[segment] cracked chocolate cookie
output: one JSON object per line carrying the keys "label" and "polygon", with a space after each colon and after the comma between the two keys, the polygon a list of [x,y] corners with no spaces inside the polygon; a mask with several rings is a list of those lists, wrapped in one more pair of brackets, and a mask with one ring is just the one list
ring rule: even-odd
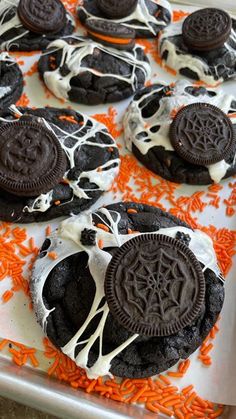
{"label": "cracked chocolate cookie", "polygon": [[60,0],[2,0],[0,3],[0,50],[23,51],[31,51],[44,49],[53,40],[61,37],[70,35],[73,31],[75,27],[75,23],[73,18],[70,13],[66,11]]}
{"label": "cracked chocolate cookie", "polygon": [[93,18],[105,19],[117,23],[134,30],[137,38],[147,38],[154,37],[171,22],[171,6],[167,0],[160,0],[157,2],[153,0],[105,0],[107,1],[99,0],[84,0],[83,5],[78,6],[78,17],[83,24],[86,23],[86,19]]}
{"label": "cracked chocolate cookie", "polygon": [[[46,239],[36,262],[30,285],[34,308],[38,321],[51,341],[65,354],[75,361],[78,366],[85,368],[89,378],[112,374],[122,377],[139,378],[151,376],[166,370],[182,359],[188,358],[201,344],[215,323],[222,308],[224,297],[224,280],[218,267],[212,241],[209,236],[198,230],[192,230],[187,224],[155,207],[133,203],[117,203],[86,214],[65,220],[51,236]],[[52,251],[58,256],[54,261],[47,254]]]}
{"label": "cracked chocolate cookie", "polygon": [[18,108],[14,106],[0,112],[1,119],[0,124],[0,219],[5,221],[25,223],[44,221],[64,215],[77,214],[91,206],[103,193],[109,189],[119,169],[119,154],[115,142],[104,126],[93,119],[73,110],[52,108],[41,108],[37,109],[23,108]]}
{"label": "cracked chocolate cookie", "polygon": [[159,53],[164,63],[169,67],[175,70],[177,74],[196,80],[204,82],[211,86],[214,86],[225,81],[236,77],[236,20],[232,18],[224,11],[220,9],[210,8],[198,10],[182,20],[173,23],[162,32],[159,41]]}
{"label": "cracked chocolate cookie", "polygon": [[170,85],[156,84],[137,92],[124,117],[124,131],[126,146],[144,165],[155,173],[168,180],[178,183],[184,183],[202,185],[219,182],[224,178],[234,175],[236,171],[236,119],[235,115],[236,105],[236,97],[224,93],[220,90],[209,89],[192,85],[187,80],[182,80]]}
{"label": "cracked chocolate cookie", "polygon": [[138,46],[134,46],[130,51],[120,51],[97,43],[87,38],[83,38],[75,35],[72,39],[60,39],[51,43],[48,50],[41,57],[39,61],[39,72],[49,90],[51,90],[58,98],[88,105],[96,105],[102,103],[118,102],[130,96],[137,90],[143,86],[150,76],[151,68],[148,60],[142,48]]}
{"label": "cracked chocolate cookie", "polygon": [[5,108],[17,102],[21,95],[23,90],[23,76],[21,71],[18,65],[14,60],[14,59],[4,52],[0,53],[0,109]]}

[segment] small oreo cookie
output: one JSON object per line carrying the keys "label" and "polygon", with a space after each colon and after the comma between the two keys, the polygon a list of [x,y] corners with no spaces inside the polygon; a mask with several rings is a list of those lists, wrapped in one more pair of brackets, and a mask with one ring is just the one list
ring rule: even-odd
{"label": "small oreo cookie", "polygon": [[86,20],[85,25],[88,32],[88,36],[97,42],[116,48],[116,49],[129,50],[133,48],[135,44],[135,31],[125,26],[111,21],[99,19],[95,19],[91,18]]}
{"label": "small oreo cookie", "polygon": [[172,123],[170,129],[170,137],[172,145],[178,154],[185,160],[195,165],[203,165],[207,166],[229,158],[232,153],[236,148],[236,139],[233,125],[229,117],[217,107],[206,103],[195,103],[187,106],[179,110]]}
{"label": "small oreo cookie", "polygon": [[1,52],[0,55],[0,109],[6,108],[10,106],[11,104],[15,104],[20,97],[22,93],[23,89],[23,76],[19,66],[16,61],[5,52]]}
{"label": "small oreo cookie", "polygon": [[25,27],[34,33],[40,34],[57,33],[62,30],[66,23],[66,11],[64,6],[60,0],[20,0],[17,11],[20,18],[24,26]]}
{"label": "small oreo cookie", "polygon": [[104,15],[110,19],[121,19],[130,15],[131,15],[136,8],[137,6],[138,0],[96,0],[98,8],[99,8]]}
{"label": "small oreo cookie", "polygon": [[105,288],[105,294],[110,311],[115,318],[125,329],[143,336],[166,336],[174,334],[192,323],[199,313],[205,296],[205,281],[201,266],[192,251],[181,242],[173,238],[161,234],[157,235],[148,234],[138,236],[128,241],[120,247],[114,255],[106,271]]}
{"label": "small oreo cookie", "polygon": [[0,130],[0,187],[16,196],[27,196],[32,197],[47,192],[62,180],[66,170],[67,162],[66,156],[55,134],[47,128],[43,123],[39,123],[23,121],[18,121],[13,123],[5,124]]}
{"label": "small oreo cookie", "polygon": [[[141,378],[152,376],[168,369],[177,363],[181,359],[186,359],[200,346],[217,320],[224,301],[224,280],[217,265],[212,239],[200,230],[192,230],[187,224],[158,208],[136,203],[120,202],[94,211],[84,213],[77,217],[72,217],[62,222],[57,230],[45,240],[34,267],[30,285],[34,308],[38,321],[53,344],[74,361],[80,367],[85,368],[88,379],[96,379],[100,376],[113,374],[120,377]],[[58,257],[56,261],[47,256],[54,251]],[[179,240],[183,237],[188,238],[188,247]]]}
{"label": "small oreo cookie", "polygon": [[167,180],[177,183],[185,183],[197,185],[203,185],[213,183],[218,183],[223,179],[236,174],[236,120],[235,116],[236,108],[236,97],[229,95],[218,89],[213,89],[192,85],[187,80],[180,80],[169,85],[157,84],[143,89],[136,94],[124,116],[124,133],[126,146],[146,167]]}
{"label": "small oreo cookie", "polygon": [[231,18],[227,12],[223,10],[214,8],[206,8],[197,11],[189,15],[185,20],[183,24],[183,37],[184,41],[189,48],[196,51],[210,51],[214,49],[222,47],[229,37],[231,32],[232,26],[232,22]]}

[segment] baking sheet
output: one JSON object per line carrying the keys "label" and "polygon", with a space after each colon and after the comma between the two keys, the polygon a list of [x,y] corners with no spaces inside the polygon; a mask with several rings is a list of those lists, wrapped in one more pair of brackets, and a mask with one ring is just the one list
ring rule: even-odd
{"label": "baking sheet", "polygon": [[[192,383],[201,397],[220,403],[231,405],[236,405],[236,367],[234,359],[234,350],[236,342],[236,330],[235,326],[236,316],[235,295],[236,297],[235,264],[234,259],[234,265],[227,277],[226,286],[226,298],[220,324],[220,331],[214,342],[214,349],[212,353],[213,366],[209,368],[204,367],[197,358],[198,353],[193,354],[191,358],[191,367],[185,376],[181,379],[172,380],[177,385],[184,386]],[[0,299],[0,337],[17,341],[42,351],[43,347],[42,340],[43,334],[28,306],[29,301],[23,293],[19,292],[7,303],[3,304]],[[56,106],[62,108],[63,104],[52,96],[48,96],[36,73],[31,76],[25,76],[26,84],[24,91],[30,100],[31,106]],[[199,223],[206,226],[211,224],[219,228],[226,227],[231,230],[236,230],[235,217],[225,217],[225,206],[218,209],[208,206],[203,213],[194,213],[193,217],[197,216]],[[150,55],[152,67],[152,82],[159,81],[172,82],[176,79],[161,69]],[[45,236],[45,228],[49,223],[41,223],[37,225],[30,225],[26,227],[29,237],[33,235],[38,246]],[[91,107],[69,103],[63,106],[70,105],[75,109],[90,115],[101,113],[107,113],[109,106],[102,106]],[[195,191],[204,190],[207,195],[207,187],[180,186],[174,193],[178,196],[191,196]],[[39,56],[29,56],[22,53],[20,59],[25,63],[21,65],[24,72],[28,71]],[[117,111],[116,121],[120,122],[131,98],[113,106]],[[114,193],[108,193],[95,204],[95,208],[114,201]],[[223,87],[226,92],[236,94],[236,81],[228,81]],[[11,285],[11,279],[7,278],[0,282],[0,297]],[[222,182],[223,189],[220,193],[221,197],[228,197],[231,191],[228,186],[229,180]],[[190,11],[196,8],[187,6],[182,7],[178,4],[172,8]],[[122,146],[121,154],[126,153],[122,137],[117,140]],[[115,201],[119,201],[123,196],[117,192]],[[50,222],[52,228],[56,227],[60,219],[55,222]],[[14,55],[19,59],[19,54]],[[169,204],[165,202],[167,209]]]}

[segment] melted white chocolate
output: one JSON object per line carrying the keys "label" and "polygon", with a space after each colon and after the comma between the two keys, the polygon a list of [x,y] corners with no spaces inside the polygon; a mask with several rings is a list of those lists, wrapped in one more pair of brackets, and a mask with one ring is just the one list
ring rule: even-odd
{"label": "melted white chocolate", "polygon": [[[143,71],[145,77],[145,81],[150,77],[151,73],[150,64],[138,58],[137,53],[140,48],[139,46],[135,46],[132,51],[119,51],[109,47],[106,47],[87,38],[83,38],[76,36],[72,36],[75,41],[72,46],[65,40],[59,39],[49,44],[48,48],[56,50],[62,50],[62,53],[60,65],[54,70],[45,72],[43,76],[46,86],[53,92],[56,97],[67,100],[69,97],[68,93],[71,89],[71,79],[86,71],[91,73],[100,77],[111,77],[125,82],[131,85],[133,91],[137,90],[138,85],[138,81],[136,73],[136,69]],[[122,75],[111,73],[102,73],[90,67],[83,66],[82,62],[87,56],[95,54],[97,50],[99,50],[106,54],[112,55],[118,59],[127,63],[131,66],[130,74]],[[64,65],[68,67],[69,72],[66,76],[62,76],[59,69]]]}
{"label": "melted white chocolate", "polygon": [[[61,349],[67,355],[79,366],[86,369],[89,378],[95,378],[105,375],[111,375],[110,368],[113,359],[125,348],[129,345],[137,338],[137,334],[133,335],[110,353],[103,355],[103,332],[109,311],[106,301],[101,308],[98,308],[104,296],[104,283],[106,271],[111,258],[110,254],[104,248],[119,247],[132,238],[140,234],[144,235],[149,233],[137,233],[122,235],[118,233],[118,225],[121,217],[119,213],[102,207],[96,214],[103,224],[109,227],[109,233],[95,226],[93,222],[93,218],[91,213],[84,213],[79,216],[70,218],[61,223],[59,230],[54,233],[50,238],[51,244],[48,251],[55,251],[58,257],[56,261],[46,257],[37,259],[33,272],[31,284],[31,289],[34,305],[38,320],[46,332],[48,314],[55,309],[49,310],[45,307],[43,300],[43,289],[48,276],[53,269],[59,262],[72,255],[81,252],[86,252],[88,255],[88,266],[96,287],[94,299],[87,318],[85,322],[69,342]],[[180,231],[189,235],[191,239],[189,247],[196,257],[204,266],[203,271],[210,269],[222,280],[211,238],[199,230],[194,231],[188,228],[177,226],[178,227],[163,228],[150,234],[163,234],[170,237],[175,238],[177,232]],[[81,233],[85,228],[95,230],[96,232],[96,245],[92,246],[86,246],[82,245],[80,239]],[[85,341],[80,340],[81,336],[87,328],[91,321],[98,313],[102,314],[101,319],[94,333]],[[88,359],[89,353],[94,343],[99,338],[99,355],[97,360],[92,367],[88,368]],[[76,358],[75,353],[76,347],[81,344],[85,345]],[[103,243],[103,250],[98,246],[101,239]]]}
{"label": "melted white chocolate", "polygon": [[[121,19],[112,19],[112,21],[118,23],[123,24],[128,27],[136,30],[140,30],[149,32],[154,35],[157,35],[157,30],[151,25],[159,25],[165,27],[167,24],[157,16],[152,15],[149,11],[145,0],[139,0],[136,9],[129,15]],[[153,3],[163,8],[168,10],[171,17],[172,12],[170,4],[167,0],[149,0]],[[106,20],[105,17],[100,18],[88,12],[83,6],[79,6],[79,9],[83,10],[84,13],[90,18],[95,18],[99,20]],[[134,23],[130,23],[133,19]]]}
{"label": "melted white chocolate", "polygon": [[[192,86],[187,80],[180,80],[176,82],[171,95],[164,96],[160,101],[156,112],[149,118],[142,117],[142,102],[146,99],[154,97],[155,93],[163,89],[163,85],[160,85],[155,89],[144,95],[138,100],[133,99],[124,117],[124,131],[126,146],[131,152],[133,143],[143,155],[148,153],[150,149],[156,146],[162,146],[166,150],[174,151],[171,143],[169,134],[170,126],[173,120],[173,111],[190,104],[197,103],[209,103],[219,108],[228,115],[231,108],[231,104],[236,98],[232,95],[226,94],[219,89],[213,89],[207,90],[214,92],[215,96],[211,97],[205,94],[194,96],[187,92],[186,88]],[[215,182],[219,182],[225,175],[230,165],[223,160],[217,163],[207,166],[211,179]],[[157,132],[152,132],[153,126],[161,126]],[[146,133],[146,136],[141,137],[140,133]],[[151,141],[146,142],[147,138]]]}
{"label": "melted white chocolate", "polygon": [[[78,125],[78,129],[72,133],[66,131],[53,123],[49,123],[43,118],[39,118],[44,125],[53,132],[58,139],[69,161],[69,169],[65,174],[63,178],[72,190],[72,197],[70,201],[72,201],[74,196],[90,200],[89,193],[91,189],[82,188],[79,184],[81,179],[86,178],[92,183],[98,185],[96,190],[105,191],[111,187],[113,181],[119,170],[120,159],[118,158],[109,160],[102,165],[92,170],[84,171],[79,174],[75,181],[68,178],[69,171],[75,167],[75,154],[78,149],[79,148],[84,145],[91,147],[108,148],[118,148],[114,140],[107,130],[105,126],[93,119],[85,115],[80,114],[83,118],[83,125]],[[28,212],[45,212],[50,208],[53,202],[53,190],[48,191],[48,192],[37,197],[29,204],[24,207],[23,211]],[[95,141],[96,135],[100,130],[103,134],[104,142],[99,143]],[[15,106],[11,106],[12,113],[22,117],[22,115],[19,110]],[[71,147],[68,147],[67,143],[68,139],[73,139],[75,144]],[[15,123],[13,121],[0,118],[0,121]],[[86,133],[83,133],[84,126],[87,128]],[[80,137],[75,136],[81,132],[82,134]],[[110,141],[106,143],[104,139],[109,139]],[[92,126],[87,126],[88,122],[90,122]]]}

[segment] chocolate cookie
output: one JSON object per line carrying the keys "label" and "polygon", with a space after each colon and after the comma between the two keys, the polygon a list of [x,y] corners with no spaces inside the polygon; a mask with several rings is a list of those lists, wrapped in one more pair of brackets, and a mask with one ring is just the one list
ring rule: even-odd
{"label": "chocolate cookie", "polygon": [[191,79],[203,81],[209,85],[214,86],[225,81],[236,77],[236,43],[235,39],[236,29],[236,20],[230,17],[227,13],[222,10],[211,8],[206,8],[193,13],[186,18],[173,23],[162,32],[159,39],[159,53],[164,63],[179,74]]}
{"label": "chocolate cookie", "polygon": [[8,54],[3,52],[4,53],[0,53],[0,109],[7,107],[17,102],[21,95],[23,90],[23,76],[21,71],[18,65]]}
{"label": "chocolate cookie", "polygon": [[195,86],[184,80],[182,80],[168,86],[157,84],[142,90],[135,95],[124,117],[124,133],[127,148],[149,169],[168,180],[178,183],[185,183],[202,185],[220,181],[236,173],[236,164],[235,160],[236,148],[236,120],[235,116],[236,104],[236,98],[223,93],[222,91]]}
{"label": "chocolate cookie", "polygon": [[[205,233],[193,230],[183,222],[157,208],[135,203],[118,203],[65,221],[60,225],[59,230],[46,239],[36,262],[30,286],[37,319],[52,342],[81,367],[86,367],[86,372],[89,378],[112,374],[123,377],[138,378],[151,376],[166,370],[175,364],[181,359],[185,359],[199,347],[215,323],[222,308],[224,297],[224,282],[218,267],[212,241]],[[53,261],[47,254],[52,251],[57,253],[58,259]],[[184,235],[189,237],[188,246],[181,241]]]}
{"label": "chocolate cookie", "polygon": [[133,48],[135,44],[134,37],[135,39],[135,31],[120,24],[111,21],[95,19],[91,18],[86,20],[85,24],[89,37],[90,37],[97,42],[102,44],[108,46],[118,49],[125,50],[129,50]]}
{"label": "chocolate cookie", "polygon": [[44,221],[64,215],[77,214],[88,208],[101,196],[103,192],[109,189],[119,169],[119,155],[117,147],[113,139],[104,126],[93,119],[75,111],[66,109],[46,108],[33,109],[12,107],[8,110],[0,110],[0,142],[1,146],[0,157],[0,219],[5,221],[25,223]]}
{"label": "chocolate cookie", "polygon": [[57,38],[69,35],[73,32],[75,25],[74,19],[69,13],[65,11],[64,7],[60,0],[15,0],[12,2],[5,0],[0,1],[0,50],[23,51],[31,51],[44,49],[52,41]]}
{"label": "chocolate cookie", "polygon": [[151,72],[149,61],[141,47],[136,46],[130,51],[120,51],[107,47],[85,38],[74,36],[73,38],[54,41],[49,46],[48,53],[44,53],[39,60],[39,72],[49,90],[50,90],[59,98],[89,105],[94,105],[102,103],[109,103],[122,100],[130,96],[137,90],[142,87],[149,77]]}
{"label": "chocolate cookie", "polygon": [[108,19],[134,30],[137,38],[145,38],[154,37],[171,22],[171,7],[167,0],[161,0],[157,2],[150,0],[91,0],[84,0],[82,5],[78,6],[78,16],[82,23],[85,24],[87,18],[97,18]]}

